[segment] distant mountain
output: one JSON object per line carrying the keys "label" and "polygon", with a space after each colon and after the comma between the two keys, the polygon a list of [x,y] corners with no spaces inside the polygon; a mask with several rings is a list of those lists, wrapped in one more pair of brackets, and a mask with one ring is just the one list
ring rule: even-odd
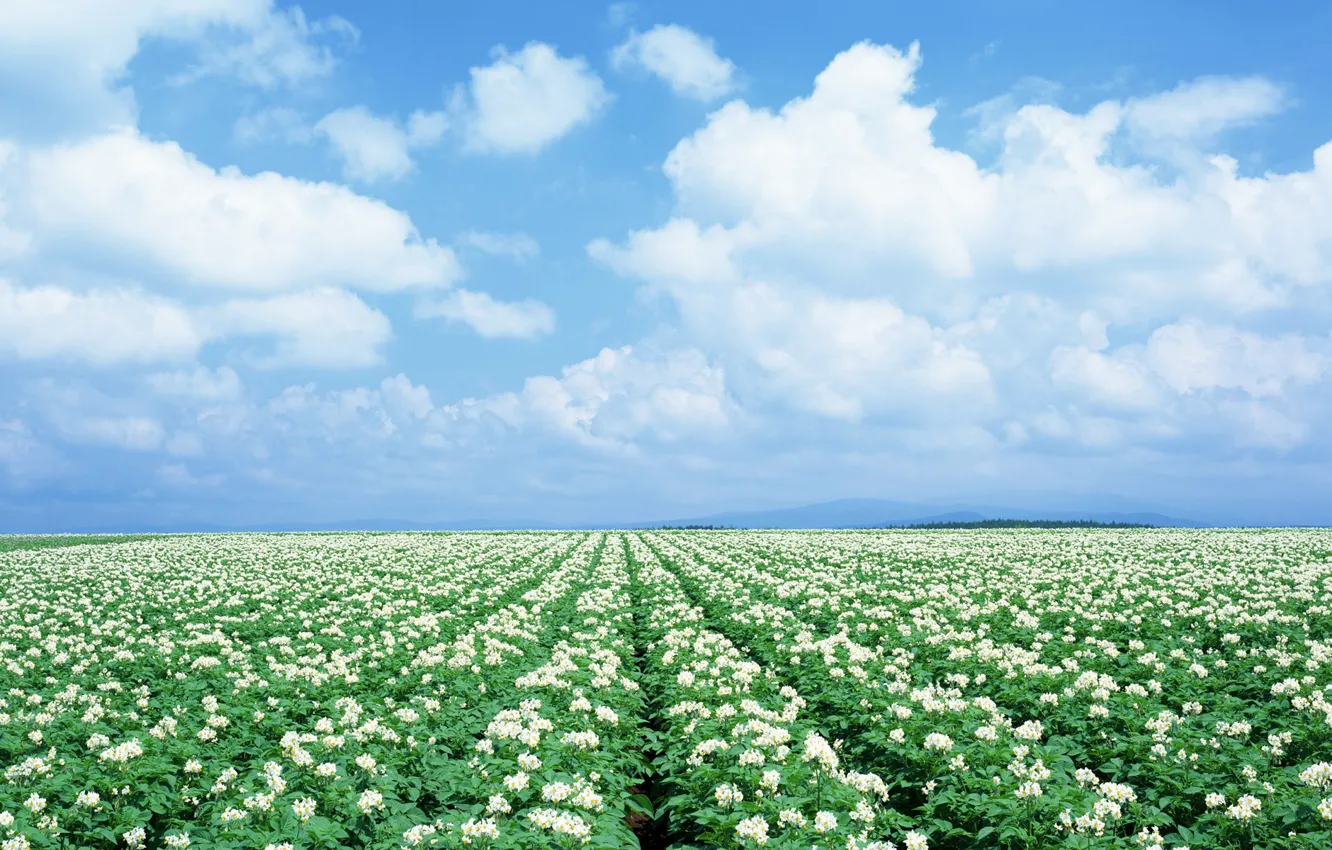
{"label": "distant mountain", "polygon": [[848,499],[766,511],[730,512],[652,524],[677,526],[694,525],[728,526],[738,528],[796,529],[809,528],[845,529],[851,528],[896,527],[939,522],[973,522],[990,519],[1040,520],[1092,520],[1100,522],[1135,523],[1166,527],[1207,527],[1207,523],[1146,511],[1133,512],[1097,510],[1044,510],[968,505],[950,505],[946,506],[867,499]]}
{"label": "distant mountain", "polygon": [[[72,526],[41,529],[46,533],[180,533],[388,531],[440,531],[525,529],[546,530],[601,528],[610,529],[703,526],[761,529],[840,529],[894,527],[943,522],[975,522],[992,519],[1033,520],[1092,520],[1100,522],[1136,523],[1167,527],[1205,527],[1210,524],[1149,511],[1066,508],[1049,510],[964,504],[933,504],[871,499],[843,499],[794,507],[757,511],[734,511],[687,518],[620,523],[556,523],[531,519],[503,520],[482,518],[429,522],[395,519],[360,519],[325,522],[284,523],[280,522],[236,526],[205,522],[103,527]],[[11,522],[0,521],[0,530],[18,533],[35,530],[21,527],[7,528]],[[1133,508],[1132,503],[1115,503],[1116,508]]]}
{"label": "distant mountain", "polygon": [[871,499],[844,499],[789,508],[760,511],[727,512],[667,522],[646,523],[645,525],[708,525],[747,528],[797,529],[802,528],[855,528],[907,524],[923,516],[940,514],[939,506]]}

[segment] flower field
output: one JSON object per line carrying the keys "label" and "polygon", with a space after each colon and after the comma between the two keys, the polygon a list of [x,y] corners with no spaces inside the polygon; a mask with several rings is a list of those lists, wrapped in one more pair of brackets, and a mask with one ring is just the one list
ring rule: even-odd
{"label": "flower field", "polygon": [[1330,848],[1332,837],[1332,532],[1145,531],[597,532],[188,536],[0,550],[0,836],[4,848],[113,848],[719,847],[732,848]]}

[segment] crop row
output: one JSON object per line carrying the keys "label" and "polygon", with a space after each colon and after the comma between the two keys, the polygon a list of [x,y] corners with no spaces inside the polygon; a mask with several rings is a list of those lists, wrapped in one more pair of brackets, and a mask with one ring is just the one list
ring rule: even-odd
{"label": "crop row", "polygon": [[1074,551],[1044,566],[1021,560],[1022,550],[979,564],[942,551],[931,564],[916,551],[905,564],[869,550],[848,564],[845,545],[829,547],[834,559],[784,546],[792,535],[692,536],[656,534],[645,537],[704,602],[710,618],[808,693],[826,734],[844,736],[855,760],[890,777],[904,805],[927,816],[937,838],[964,847],[1088,840],[1148,845],[1166,840],[1213,845],[1242,840],[1318,843],[1328,838],[1323,764],[1332,754],[1332,707],[1327,700],[1329,565],[1293,557],[1273,569],[1270,549],[1237,555],[1229,571],[1195,569],[1144,543],[1142,553],[1118,551],[1115,568]]}
{"label": "crop row", "polygon": [[5,850],[70,846],[107,848],[528,847],[924,848],[1151,847],[1321,847],[1332,841],[1331,546],[1323,533],[624,533],[182,537],[0,553],[0,839]]}

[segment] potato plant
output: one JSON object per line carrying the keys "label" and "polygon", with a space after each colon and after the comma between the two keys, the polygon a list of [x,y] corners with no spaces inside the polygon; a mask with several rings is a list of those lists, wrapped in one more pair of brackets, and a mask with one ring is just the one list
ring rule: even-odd
{"label": "potato plant", "polygon": [[0,549],[0,839],[3,848],[173,848],[660,847],[787,848],[1316,848],[1332,846],[1332,534],[1322,531],[1085,531],[645,532],[225,535],[26,542]]}

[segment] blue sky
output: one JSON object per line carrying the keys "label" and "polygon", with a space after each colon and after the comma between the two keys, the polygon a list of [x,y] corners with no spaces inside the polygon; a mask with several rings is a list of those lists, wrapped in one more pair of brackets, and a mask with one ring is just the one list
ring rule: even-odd
{"label": "blue sky", "polygon": [[1112,9],[1050,3],[303,3],[250,0],[70,0],[0,5],[0,527],[11,530],[213,522],[225,524],[383,517],[627,521],[854,497],[1020,504],[1144,506],[1198,519],[1332,523],[1328,377],[1332,367],[1332,59],[1324,45],[1332,14],[1326,4],[1118,4]]}

